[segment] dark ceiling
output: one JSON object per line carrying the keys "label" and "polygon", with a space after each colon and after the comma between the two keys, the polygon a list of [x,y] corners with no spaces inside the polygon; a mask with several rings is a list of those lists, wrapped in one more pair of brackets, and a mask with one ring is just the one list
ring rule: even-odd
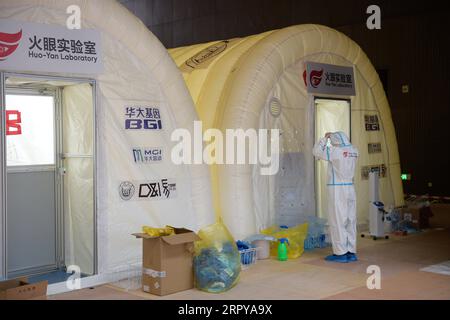
{"label": "dark ceiling", "polygon": [[445,2],[429,1],[356,0],[217,0],[122,0],[121,2],[141,19],[155,35],[157,35],[166,47],[175,47],[214,40],[228,38],[245,36],[296,24],[311,23],[316,23],[334,27],[365,23],[368,16],[365,11],[370,4],[377,4],[381,7],[382,18],[390,18],[434,12],[442,12],[445,7]]}

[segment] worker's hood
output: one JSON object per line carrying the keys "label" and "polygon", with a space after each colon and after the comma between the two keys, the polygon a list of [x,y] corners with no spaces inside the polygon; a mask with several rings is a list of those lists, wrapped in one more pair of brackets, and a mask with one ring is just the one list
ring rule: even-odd
{"label": "worker's hood", "polygon": [[336,133],[332,133],[330,137],[332,145],[340,147],[344,147],[351,146],[351,143],[347,135],[343,132],[334,132]]}

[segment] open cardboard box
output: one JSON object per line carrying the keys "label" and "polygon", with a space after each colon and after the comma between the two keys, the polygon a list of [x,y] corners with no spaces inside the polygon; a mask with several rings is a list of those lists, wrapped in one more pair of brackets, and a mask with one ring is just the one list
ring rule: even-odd
{"label": "open cardboard box", "polygon": [[132,234],[138,238],[143,239],[143,274],[142,283],[144,292],[162,296],[194,288],[193,255],[194,242],[200,239],[197,234],[190,230],[181,228],[174,228],[176,234],[171,236],[152,237],[144,233]]}
{"label": "open cardboard box", "polygon": [[32,284],[29,283],[27,278],[26,277],[0,282],[0,300],[28,300],[32,299],[41,300],[45,300],[47,295],[47,291],[48,283],[47,281],[40,282]]}

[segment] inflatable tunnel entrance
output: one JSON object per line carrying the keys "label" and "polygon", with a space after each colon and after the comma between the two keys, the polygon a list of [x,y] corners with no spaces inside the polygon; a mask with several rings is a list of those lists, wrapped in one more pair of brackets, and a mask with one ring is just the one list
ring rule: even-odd
{"label": "inflatable tunnel entrance", "polygon": [[[272,176],[259,175],[258,165],[213,165],[211,169],[215,210],[220,214],[236,238],[241,238],[257,232],[273,223],[293,225],[302,222],[307,215],[326,215],[321,169],[312,156],[312,145],[325,130],[339,129],[348,132],[354,145],[359,149],[360,155],[355,180],[358,200],[357,208],[359,223],[365,223],[368,219],[368,172],[375,170],[380,173],[380,189],[382,201],[389,205],[398,206],[403,204],[403,194],[400,176],[400,164],[396,138],[389,105],[378,75],[368,58],[357,44],[340,32],[320,25],[299,25],[245,38],[214,42],[169,50],[182,73],[193,98],[204,128],[233,129],[280,129],[280,168],[277,174]],[[331,65],[330,68],[349,67],[354,75],[354,94],[339,94],[313,93],[308,90],[305,77],[307,66],[315,63]]]}

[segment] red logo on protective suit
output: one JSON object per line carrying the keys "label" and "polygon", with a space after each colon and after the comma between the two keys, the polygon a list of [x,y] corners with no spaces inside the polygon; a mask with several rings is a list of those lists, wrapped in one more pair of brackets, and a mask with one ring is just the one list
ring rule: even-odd
{"label": "red logo on protective suit", "polygon": [[18,47],[20,41],[22,37],[22,30],[21,30],[17,33],[12,34],[6,33],[4,33],[0,32],[0,61],[6,60],[11,54],[13,54]]}
{"label": "red logo on protective suit", "polygon": [[21,118],[21,113],[18,111],[7,110],[6,113],[6,135],[20,135],[22,134],[22,130],[21,123],[22,123]]}
{"label": "red logo on protective suit", "polygon": [[343,155],[346,159],[348,156],[348,152],[344,152]]}

